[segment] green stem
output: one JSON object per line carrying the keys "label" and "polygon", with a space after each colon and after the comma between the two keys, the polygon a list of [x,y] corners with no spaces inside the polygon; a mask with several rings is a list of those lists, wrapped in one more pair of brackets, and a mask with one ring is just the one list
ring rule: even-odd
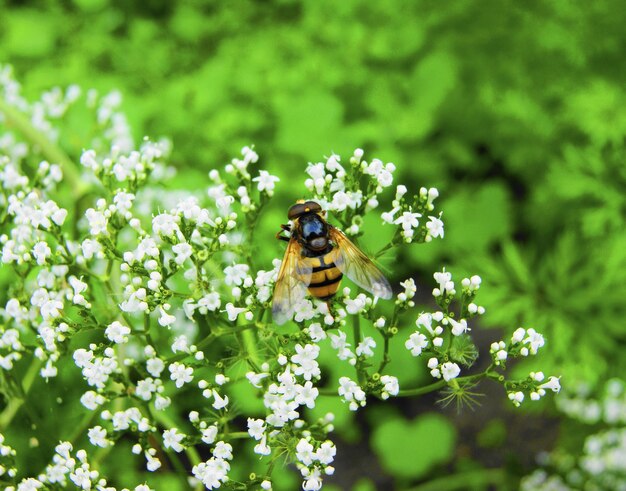
{"label": "green stem", "polygon": [[[432,392],[436,391],[444,387],[449,384],[444,380],[440,380],[436,382],[426,386],[410,389],[400,390],[396,397],[408,397],[422,395]],[[469,382],[483,378],[488,376],[487,372],[480,372],[482,373],[457,378],[452,380],[458,383]]]}
{"label": "green stem", "polygon": [[88,188],[87,184],[81,179],[78,168],[70,158],[61,148],[51,141],[43,134],[35,128],[31,124],[27,117],[15,108],[9,105],[4,99],[0,98],[0,113],[4,114],[8,126],[12,126],[16,129],[30,142],[34,145],[39,147],[43,155],[49,162],[58,164],[62,167],[64,178],[72,189],[75,196],[81,196]]}
{"label": "green stem", "polygon": [[382,375],[384,369],[389,362],[390,361],[389,352],[389,337],[388,335],[384,335],[384,342],[383,357],[380,364],[378,369],[378,373]]}
{"label": "green stem", "polygon": [[0,415],[0,429],[5,430],[9,425],[21,407],[26,401],[29,392],[43,363],[37,359],[33,359],[26,373],[23,378],[22,395],[18,398],[11,398],[5,408]]}
{"label": "green stem", "polygon": [[260,367],[261,363],[256,345],[256,339],[253,332],[248,330],[243,331],[236,331],[235,334],[238,341],[244,353],[245,358],[252,369],[256,372],[261,372]]}
{"label": "green stem", "polygon": [[232,432],[223,435],[223,438],[225,438],[229,440],[238,439],[244,439],[251,438],[248,432],[242,432],[244,431],[240,432]]}
{"label": "green stem", "polygon": [[498,489],[503,489],[506,478],[506,473],[504,469],[496,468],[494,469],[480,469],[463,472],[438,478],[431,480],[426,483],[413,487],[408,491],[450,491],[483,488],[490,484],[494,485]]}
{"label": "green stem", "polygon": [[[353,315],[353,328],[354,344],[355,350],[361,342],[361,338],[360,315]],[[358,359],[355,366],[357,374],[357,378],[359,382],[359,384],[363,385],[367,378],[367,373],[362,367]]]}
{"label": "green stem", "polygon": [[321,396],[337,396],[339,395],[336,388],[318,388],[319,394]]}
{"label": "green stem", "polygon": [[446,386],[447,382],[444,380],[441,380],[429,385],[412,389],[408,389],[400,390],[396,397],[408,397],[422,395],[438,390]]}

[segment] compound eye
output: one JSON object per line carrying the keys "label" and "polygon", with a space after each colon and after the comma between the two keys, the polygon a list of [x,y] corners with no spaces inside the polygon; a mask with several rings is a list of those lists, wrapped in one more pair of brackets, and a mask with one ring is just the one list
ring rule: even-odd
{"label": "compound eye", "polygon": [[305,203],[297,203],[289,208],[288,213],[288,219],[292,220],[299,217],[300,216],[305,213]]}
{"label": "compound eye", "polygon": [[314,201],[308,201],[303,204],[305,208],[306,211],[309,212],[318,213],[318,212],[322,211],[321,205],[318,203]]}

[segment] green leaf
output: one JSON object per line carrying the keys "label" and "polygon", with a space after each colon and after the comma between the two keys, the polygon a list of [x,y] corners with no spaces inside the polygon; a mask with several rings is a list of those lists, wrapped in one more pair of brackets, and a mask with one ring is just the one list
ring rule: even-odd
{"label": "green leaf", "polygon": [[379,424],[374,430],[371,441],[371,446],[377,454],[384,469],[397,477],[406,478],[416,478],[425,476],[432,467],[448,462],[453,456],[456,437],[455,430],[451,423],[442,416],[435,413],[428,413],[412,421],[403,420],[399,418],[386,420]]}
{"label": "green leaf", "polygon": [[282,97],[279,103],[279,118],[277,142],[284,151],[301,155],[306,155],[312,159],[321,158],[324,154],[328,155],[332,151],[341,151],[340,124],[342,120],[343,108],[339,100],[328,92],[316,90],[311,90],[298,94],[290,94],[290,97]]}
{"label": "green leaf", "polygon": [[7,13],[6,23],[7,29],[4,35],[4,40],[5,48],[10,55],[36,58],[45,56],[53,51],[57,35],[57,20],[52,15],[32,9],[16,9]]}

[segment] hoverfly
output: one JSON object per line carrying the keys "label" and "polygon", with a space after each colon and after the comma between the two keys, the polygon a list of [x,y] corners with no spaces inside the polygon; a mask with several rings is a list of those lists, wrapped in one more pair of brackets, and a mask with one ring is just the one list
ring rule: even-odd
{"label": "hoverfly", "polygon": [[[319,203],[312,201],[299,201],[288,210],[288,217],[294,225],[281,225],[281,229],[276,235],[277,239],[286,240],[288,245],[278,275],[274,291],[272,310],[274,320],[278,324],[282,324],[293,317],[294,307],[305,297],[307,289],[311,296],[323,300],[330,300],[339,289],[340,282],[344,274],[356,284],[378,297],[388,299],[392,297],[392,290],[386,278],[370,259],[349,240],[343,232],[328,223]],[[290,237],[282,236],[283,231],[290,232]]]}

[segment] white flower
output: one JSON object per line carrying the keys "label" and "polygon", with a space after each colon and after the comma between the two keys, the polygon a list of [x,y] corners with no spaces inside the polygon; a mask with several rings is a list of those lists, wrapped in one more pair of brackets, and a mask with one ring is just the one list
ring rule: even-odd
{"label": "white flower", "polygon": [[103,448],[108,446],[111,442],[107,438],[107,430],[99,426],[88,429],[88,437],[92,445],[101,447]]}
{"label": "white flower", "polygon": [[260,442],[256,445],[255,446],[253,452],[259,455],[270,455],[271,451],[271,449],[267,444],[267,438],[264,434]]}
{"label": "white flower", "polygon": [[201,438],[204,443],[208,444],[212,444],[215,440],[217,436],[218,432],[218,428],[216,425],[212,425],[202,430],[202,436]]}
{"label": "white flower", "polygon": [[466,319],[461,319],[459,322],[449,316],[447,319],[452,326],[451,332],[455,336],[459,336],[469,330]]}
{"label": "white flower", "polygon": [[337,351],[339,360],[344,360],[355,357],[349,348],[350,344],[347,341],[347,336],[344,331],[338,330],[338,334],[330,333],[329,335],[331,342],[331,347]]}
{"label": "white flower", "polygon": [[520,327],[521,328],[516,329],[511,339],[512,343],[519,343],[523,341],[525,334],[526,336],[526,331],[525,329]]}
{"label": "white flower", "polygon": [[89,286],[84,282],[74,276],[69,276],[69,282],[73,290],[73,294],[72,300],[74,304],[78,305],[82,305],[88,308],[92,307],[86,300],[82,293],[86,291]]}
{"label": "white flower", "polygon": [[545,342],[543,336],[531,328],[526,331],[527,337],[523,341],[524,344],[528,344],[530,346],[529,349],[531,354],[536,354],[539,348],[543,347]]}
{"label": "white flower", "polygon": [[195,477],[202,482],[207,489],[212,489],[219,488],[223,482],[225,482],[228,478],[227,474],[230,469],[228,462],[222,459],[217,459],[213,457],[205,462],[196,465],[192,468],[192,472]]}
{"label": "white flower", "polygon": [[339,384],[338,393],[345,401],[349,402],[349,409],[355,411],[361,406],[365,406],[366,395],[365,393],[358,384],[347,377],[341,377],[339,380]]}
{"label": "white flower", "polygon": [[316,343],[321,341],[327,338],[327,335],[323,328],[322,328],[320,323],[312,323],[308,328],[308,333],[312,341],[316,342]]}
{"label": "white flower", "polygon": [[229,321],[234,322],[236,321],[239,315],[247,310],[246,308],[235,307],[232,303],[228,303],[226,306],[226,310]]}
{"label": "white flower", "polygon": [[228,405],[229,401],[229,400],[228,396],[221,397],[219,393],[215,390],[212,391],[212,392],[214,399],[213,408],[217,410],[223,409],[224,408]]}
{"label": "white flower", "polygon": [[105,332],[105,336],[111,341],[118,344],[126,343],[128,340],[127,336],[131,333],[130,328],[122,324],[118,321],[115,321],[106,328]]}
{"label": "white flower", "polygon": [[80,401],[83,406],[92,411],[98,408],[98,406],[104,404],[106,400],[103,395],[98,394],[94,391],[90,391],[92,390],[86,392],[81,396]]}
{"label": "white flower", "polygon": [[269,374],[267,373],[260,373],[258,374],[254,372],[251,371],[246,373],[246,377],[253,386],[257,388],[261,388],[261,381],[265,378],[269,376]]}
{"label": "white flower", "polygon": [[395,219],[393,223],[401,225],[404,231],[408,231],[411,230],[419,225],[418,217],[419,219],[422,214],[409,212],[403,212],[401,216]]}
{"label": "white flower", "polygon": [[315,453],[316,458],[320,463],[324,465],[328,465],[333,462],[336,454],[336,448],[333,442],[327,440],[321,444]]}
{"label": "white flower", "polygon": [[547,382],[543,384],[538,387],[540,389],[546,389],[551,390],[556,393],[560,392],[561,387],[560,382],[560,377],[550,376]]}
{"label": "white flower", "polygon": [[176,362],[169,365],[169,370],[171,374],[170,378],[176,383],[176,388],[180,388],[186,383],[190,383],[193,379],[193,367],[187,367],[183,364]]}
{"label": "white flower", "polygon": [[417,290],[415,282],[413,278],[409,278],[403,282],[399,284],[406,290],[402,293],[404,293],[404,298],[401,300],[404,301],[410,299],[414,297]]}
{"label": "white flower", "polygon": [[153,393],[157,391],[157,385],[154,380],[155,379],[150,378],[146,378],[137,382],[135,393],[137,396],[146,401],[151,399]]}
{"label": "white flower", "polygon": [[382,398],[385,399],[390,395],[396,396],[399,392],[399,383],[398,378],[390,375],[384,375],[379,379],[383,385],[383,389]]}
{"label": "white flower", "polygon": [[427,337],[423,334],[416,331],[408,337],[410,338],[405,342],[406,349],[410,350],[413,356],[419,356],[422,352],[423,349],[427,347],[428,343]]}
{"label": "white flower", "polygon": [[367,301],[367,297],[363,294],[359,294],[355,299],[346,298],[345,300],[346,310],[348,314],[355,315],[359,313],[364,310]]}
{"label": "white flower", "polygon": [[359,344],[356,349],[356,355],[361,356],[370,357],[374,355],[373,348],[377,347],[376,346],[376,342],[373,338],[368,336],[363,339]]}
{"label": "white flower", "polygon": [[232,446],[228,443],[221,441],[216,443],[214,448],[212,452],[215,457],[219,459],[231,460],[233,456],[232,451]]}
{"label": "white flower", "polygon": [[310,466],[315,458],[313,445],[309,441],[302,437],[296,446],[296,456],[297,460],[306,466]]}
{"label": "white flower", "polygon": [[294,321],[299,322],[312,319],[316,314],[316,310],[313,305],[311,301],[307,299],[303,299],[294,306]]}
{"label": "white flower", "polygon": [[319,491],[322,487],[321,471],[316,465],[312,470],[306,467],[301,470],[305,479],[302,485],[303,491]]}
{"label": "white flower", "polygon": [[175,259],[176,264],[181,265],[189,258],[192,256],[193,250],[190,244],[186,242],[182,242],[177,244],[172,247],[172,250],[176,256]]}
{"label": "white flower", "polygon": [[444,362],[441,367],[441,372],[445,381],[448,381],[458,376],[460,372],[460,367],[456,363],[448,362]]}
{"label": "white flower", "polygon": [[442,272],[436,272],[433,276],[435,280],[439,285],[439,289],[440,293],[438,294],[442,294],[447,291],[452,294],[454,290],[454,282],[451,281],[452,276],[451,273],[445,271],[445,268],[443,268]]}
{"label": "white flower", "polygon": [[224,281],[226,285],[230,285],[241,286],[248,273],[250,267],[246,264],[235,264],[231,266],[227,266],[224,270],[224,274],[225,276]]}
{"label": "white flower", "polygon": [[181,233],[178,224],[180,217],[166,213],[161,213],[153,218],[152,223],[152,228],[154,233],[166,237],[172,237],[176,234]]}
{"label": "white flower", "polygon": [[170,448],[178,453],[184,450],[184,446],[180,442],[187,436],[182,433],[178,433],[178,430],[175,428],[164,430],[163,435],[163,440],[165,448]]}
{"label": "white flower", "polygon": [[498,361],[504,361],[506,360],[508,356],[508,352],[505,350],[500,350],[495,353],[495,356]]}
{"label": "white flower", "polygon": [[40,309],[42,317],[46,320],[54,319],[60,317],[60,309],[63,309],[63,304],[61,301],[52,299],[44,302]]}
{"label": "white flower", "polygon": [[212,292],[205,295],[198,300],[198,308],[202,314],[206,314],[207,310],[214,311],[220,308],[221,302],[219,293],[215,292]]}
{"label": "white flower", "polygon": [[135,198],[135,194],[119,191],[114,197],[113,201],[118,211],[124,214],[129,211],[132,206],[132,203]]}
{"label": "white flower", "polygon": [[158,322],[161,326],[168,327],[176,321],[176,317],[175,316],[170,314],[165,311],[164,307],[170,307],[168,306],[170,305],[166,304],[163,306],[159,306],[159,310],[160,314],[158,321]]}
{"label": "white flower", "polygon": [[263,437],[266,428],[265,425],[265,420],[260,419],[247,418],[248,428],[248,432],[251,437],[258,441]]}
{"label": "white flower", "polygon": [[145,456],[147,461],[147,466],[148,471],[153,472],[159,469],[162,465],[159,459],[155,457],[148,452],[145,452]]}
{"label": "white flower", "polygon": [[260,192],[265,191],[270,196],[272,196],[276,181],[277,183],[280,179],[278,177],[271,175],[265,170],[259,170],[259,176],[252,179],[253,181],[258,183],[258,189]]}
{"label": "white flower", "polygon": [[429,222],[425,223],[427,228],[430,236],[434,238],[440,237],[444,238],[444,225],[442,221],[437,217],[429,216]]}
{"label": "white flower", "polygon": [[149,358],[146,362],[146,368],[149,373],[153,376],[158,378],[165,367],[165,363],[162,359],[154,357],[155,358]]}
{"label": "white flower", "polygon": [[395,219],[394,216],[400,209],[399,207],[394,207],[391,211],[387,212],[383,212],[381,215],[381,219],[382,219],[384,223],[391,224],[393,224]]}
{"label": "white flower", "polygon": [[36,259],[38,265],[42,265],[46,263],[47,258],[51,255],[52,251],[46,242],[40,241],[35,244],[33,248],[33,254]]}
{"label": "white flower", "polygon": [[315,387],[313,385],[311,381],[307,381],[304,385],[297,385],[296,388],[297,393],[294,399],[297,404],[301,405],[305,405],[309,408],[315,407],[315,401],[319,394],[319,390]]}
{"label": "white flower", "polygon": [[524,393],[520,391],[516,391],[518,392],[510,392],[508,393],[508,397],[515,406],[518,407],[520,406],[524,399]]}
{"label": "white flower", "polygon": [[303,347],[299,344],[295,345],[296,354],[291,357],[291,362],[295,364],[294,374],[303,376],[305,380],[311,380],[313,377],[318,378],[321,374],[318,362],[316,360],[320,351],[320,346],[313,344],[308,344]]}
{"label": "white flower", "polygon": [[88,223],[90,230],[91,235],[95,236],[100,235],[107,235],[108,233],[107,228],[108,224],[108,220],[105,216],[103,212],[97,211],[93,208],[89,208],[85,213]]}

